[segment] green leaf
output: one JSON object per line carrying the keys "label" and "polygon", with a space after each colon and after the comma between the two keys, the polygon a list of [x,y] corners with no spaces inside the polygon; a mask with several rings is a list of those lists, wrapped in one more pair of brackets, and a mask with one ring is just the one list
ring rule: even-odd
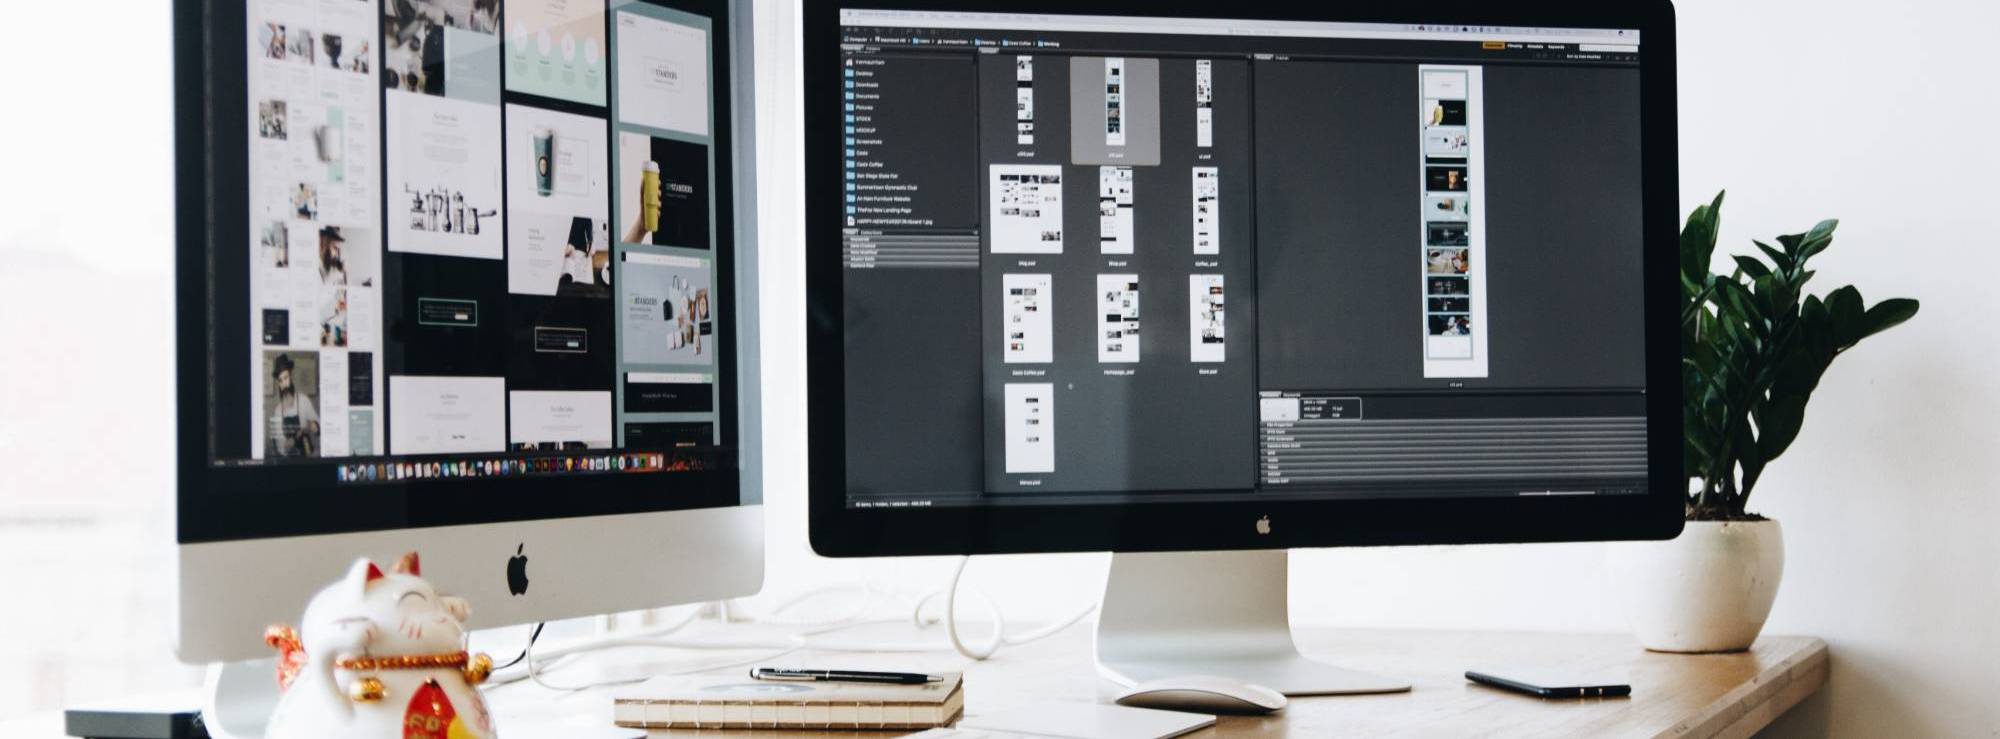
{"label": "green leaf", "polygon": [[[1794,262],[1788,254],[1760,241],[1753,241],[1753,245],[1767,256],[1778,271],[1790,271]],[[1787,237],[1780,237],[1781,240]]]}
{"label": "green leaf", "polygon": [[1836,289],[1828,294],[1825,301],[1832,328],[1838,344],[1845,346],[1858,339],[1865,313],[1863,299],[1858,289],[1850,285]]}
{"label": "green leaf", "polygon": [[1714,287],[1710,285],[1704,285],[1693,296],[1684,307],[1682,319],[1684,326],[1698,319],[1701,315],[1705,315],[1704,307],[1714,292]]}
{"label": "green leaf", "polygon": [[1862,320],[1862,333],[1857,339],[1867,337],[1901,324],[1911,319],[1918,313],[1920,305],[1916,299],[1893,298],[1885,300],[1866,310]]}
{"label": "green leaf", "polygon": [[1784,395],[1775,394],[1756,416],[1759,431],[1758,446],[1760,455],[1766,463],[1781,456],[1796,438],[1801,430],[1810,389],[1806,389],[1806,394]]}
{"label": "green leaf", "polygon": [[1825,305],[1818,296],[1807,295],[1803,301],[1800,312],[1800,323],[1809,334],[1825,324],[1828,319],[1828,313]]}
{"label": "green leaf", "polygon": [[1733,257],[1739,268],[1747,275],[1753,278],[1769,276],[1772,272],[1765,264],[1751,257],[1742,255],[1734,255]]}
{"label": "green leaf", "polygon": [[1759,452],[1749,423],[1745,422],[1733,422],[1734,431],[1731,436],[1733,450],[1738,456],[1737,463],[1742,467],[1743,483],[1745,488],[1754,485],[1756,478],[1760,476],[1766,461]]}
{"label": "green leaf", "polygon": [[1719,192],[1709,204],[1697,207],[1689,216],[1681,234],[1680,245],[1682,275],[1704,275],[1708,273],[1720,226],[1720,212],[1726,192]]}
{"label": "green leaf", "polygon": [[1820,222],[1809,232],[1805,234],[1797,251],[1797,259],[1802,264],[1808,259],[1823,251],[1830,246],[1833,235],[1838,225],[1838,219],[1828,219]]}
{"label": "green leaf", "polygon": [[1716,286],[1716,292],[1720,299],[1720,306],[1727,309],[1729,315],[1717,317],[1719,321],[1732,321],[1747,322],[1757,320],[1760,316],[1753,303],[1748,290],[1738,283],[1723,281],[1719,281]]}
{"label": "green leaf", "polygon": [[1835,355],[1831,348],[1819,342],[1802,342],[1795,345],[1785,354],[1776,358],[1772,375],[1771,392],[1773,397],[1788,395],[1809,396],[1817,385]]}

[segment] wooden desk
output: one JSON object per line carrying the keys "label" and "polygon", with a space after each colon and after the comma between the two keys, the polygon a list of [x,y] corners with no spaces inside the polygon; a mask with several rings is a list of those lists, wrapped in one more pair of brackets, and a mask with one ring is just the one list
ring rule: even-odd
{"label": "wooden desk", "polygon": [[[1415,684],[1413,692],[1387,695],[1295,698],[1285,712],[1265,717],[1224,717],[1214,729],[1191,735],[1196,739],[1227,737],[1437,736],[1532,737],[1748,737],[1821,687],[1828,675],[1828,651],[1818,638],[1765,636],[1748,653],[1721,655],[1671,655],[1646,652],[1625,634],[1302,629],[1295,634],[1304,652],[1347,667],[1406,677]],[[968,716],[1054,701],[1108,701],[1117,688],[1097,677],[1091,660],[1089,627],[1085,624],[1035,644],[1004,650],[995,659],[970,665],[950,652],[910,655],[801,652],[771,661],[787,665],[966,672]],[[1467,667],[1530,664],[1628,675],[1634,691],[1629,699],[1545,700],[1470,684],[1462,678]],[[770,738],[883,736],[864,733],[750,732],[703,732],[655,732],[655,736],[754,737]],[[677,653],[670,662],[682,665],[722,661],[719,653]],[[845,637],[911,639],[909,630]],[[608,715],[608,703],[587,707]],[[566,699],[572,712],[586,707]],[[602,696],[571,699],[603,701]]]}

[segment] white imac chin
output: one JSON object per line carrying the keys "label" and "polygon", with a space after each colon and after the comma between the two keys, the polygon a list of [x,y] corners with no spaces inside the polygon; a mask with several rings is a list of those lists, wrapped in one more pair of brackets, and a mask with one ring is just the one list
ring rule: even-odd
{"label": "white imac chin", "polygon": [[263,631],[272,624],[295,624],[309,598],[360,556],[388,564],[409,550],[422,552],[426,579],[473,604],[469,627],[479,629],[754,595],[763,583],[764,507],[759,504],[695,510],[181,545],[178,565],[179,607],[176,615],[177,653],[185,663],[212,663],[204,719],[213,737],[257,737],[278,698],[272,650],[263,643]]}
{"label": "white imac chin", "polygon": [[266,626],[295,623],[311,595],[340,576],[358,556],[390,564],[407,551],[421,552],[427,580],[473,604],[469,627],[478,629],[726,599],[756,593],[763,581],[764,509],[760,504],[708,509],[180,545],[178,568],[177,655],[189,663],[258,660],[274,656],[262,640]]}

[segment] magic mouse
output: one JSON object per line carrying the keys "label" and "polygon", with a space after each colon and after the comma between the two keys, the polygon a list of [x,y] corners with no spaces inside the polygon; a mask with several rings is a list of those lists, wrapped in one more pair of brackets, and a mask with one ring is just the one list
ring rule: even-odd
{"label": "magic mouse", "polygon": [[1211,713],[1260,714],[1282,710],[1289,703],[1284,695],[1270,688],[1230,678],[1204,675],[1196,675],[1161,679],[1139,684],[1117,696],[1114,702],[1126,706],[1157,709]]}

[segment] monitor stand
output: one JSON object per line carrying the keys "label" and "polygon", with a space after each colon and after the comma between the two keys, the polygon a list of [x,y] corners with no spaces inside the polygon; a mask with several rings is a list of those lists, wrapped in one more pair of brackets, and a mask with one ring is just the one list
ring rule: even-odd
{"label": "monitor stand", "polygon": [[1402,692],[1412,689],[1407,681],[1344,669],[1308,659],[1298,652],[1289,627],[1286,550],[1114,554],[1095,632],[1095,655],[1100,674],[1125,686],[1164,678],[1209,675],[1233,678],[1265,686],[1288,695],[1333,695]]}
{"label": "monitor stand", "polygon": [[248,661],[215,663],[209,666],[205,687],[205,704],[202,712],[203,723],[211,739],[261,739],[265,734],[265,728],[281,696],[277,683],[276,659],[261,659]]}

